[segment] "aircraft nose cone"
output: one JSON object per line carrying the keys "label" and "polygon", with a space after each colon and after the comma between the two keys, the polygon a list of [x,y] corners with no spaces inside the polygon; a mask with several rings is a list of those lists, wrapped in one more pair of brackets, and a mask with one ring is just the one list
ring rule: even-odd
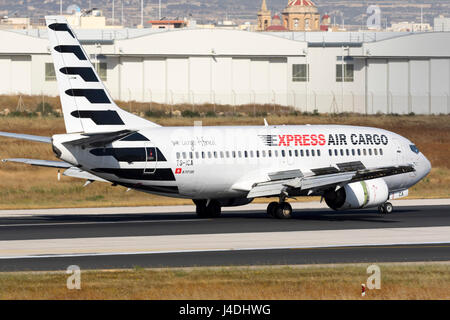
{"label": "aircraft nose cone", "polygon": [[426,176],[430,173],[432,167],[430,161],[423,155],[422,154],[422,158],[420,162],[420,174],[422,178]]}

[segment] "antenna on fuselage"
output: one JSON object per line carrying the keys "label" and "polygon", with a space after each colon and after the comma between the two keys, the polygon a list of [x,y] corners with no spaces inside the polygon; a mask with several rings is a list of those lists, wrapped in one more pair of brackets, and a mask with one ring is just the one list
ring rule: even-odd
{"label": "antenna on fuselage", "polygon": [[264,124],[267,128],[268,125],[268,123],[265,117],[264,120]]}

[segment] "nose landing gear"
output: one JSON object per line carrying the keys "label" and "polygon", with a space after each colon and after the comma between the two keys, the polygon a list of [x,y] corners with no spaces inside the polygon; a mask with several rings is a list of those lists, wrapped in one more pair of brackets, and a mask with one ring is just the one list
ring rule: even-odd
{"label": "nose landing gear", "polygon": [[378,207],[378,210],[380,214],[389,214],[393,212],[393,206],[390,202],[386,202]]}
{"label": "nose landing gear", "polygon": [[282,219],[288,219],[292,217],[292,208],[290,204],[286,202],[282,201],[283,202],[272,202],[268,205],[267,209],[267,213],[273,217],[275,218]]}

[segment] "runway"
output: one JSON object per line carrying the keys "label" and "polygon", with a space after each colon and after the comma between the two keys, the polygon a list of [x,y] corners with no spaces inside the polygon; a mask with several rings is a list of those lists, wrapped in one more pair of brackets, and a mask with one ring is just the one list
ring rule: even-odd
{"label": "runway", "polygon": [[296,209],[292,220],[278,220],[268,217],[259,205],[240,208],[224,212],[222,218],[201,220],[185,207],[173,208],[166,210],[154,208],[150,214],[136,208],[122,208],[111,211],[99,209],[100,214],[96,214],[96,209],[72,209],[66,214],[62,211],[43,210],[35,211],[0,211],[0,271],[37,270],[63,270],[73,263],[84,269],[108,269],[142,267],[219,266],[240,265],[269,265],[364,262],[443,261],[450,261],[450,205],[413,205],[407,202],[398,202],[392,215],[380,215],[372,209],[343,212],[334,212],[319,206],[302,205],[307,209]]}

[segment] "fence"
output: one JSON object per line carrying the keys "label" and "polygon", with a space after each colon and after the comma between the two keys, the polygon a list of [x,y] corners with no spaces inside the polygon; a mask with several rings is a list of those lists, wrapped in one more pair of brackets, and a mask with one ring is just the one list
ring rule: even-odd
{"label": "fence", "polygon": [[292,107],[301,112],[312,112],[316,110],[320,113],[337,113],[348,112],[366,114],[388,113],[393,114],[450,114],[450,97],[449,93],[435,94],[424,93],[420,94],[396,94],[391,92],[385,93],[370,92],[366,95],[349,92],[335,91],[323,92],[309,91],[308,93],[292,91],[283,92],[275,91],[268,91],[264,92],[231,90],[230,92],[203,91],[195,91],[179,92],[171,90],[165,91],[154,91],[150,90],[142,91],[128,89],[128,91],[122,93],[120,100],[126,101],[151,102],[170,104],[191,104],[195,110],[195,105],[204,104],[240,106],[238,105],[279,105]]}

